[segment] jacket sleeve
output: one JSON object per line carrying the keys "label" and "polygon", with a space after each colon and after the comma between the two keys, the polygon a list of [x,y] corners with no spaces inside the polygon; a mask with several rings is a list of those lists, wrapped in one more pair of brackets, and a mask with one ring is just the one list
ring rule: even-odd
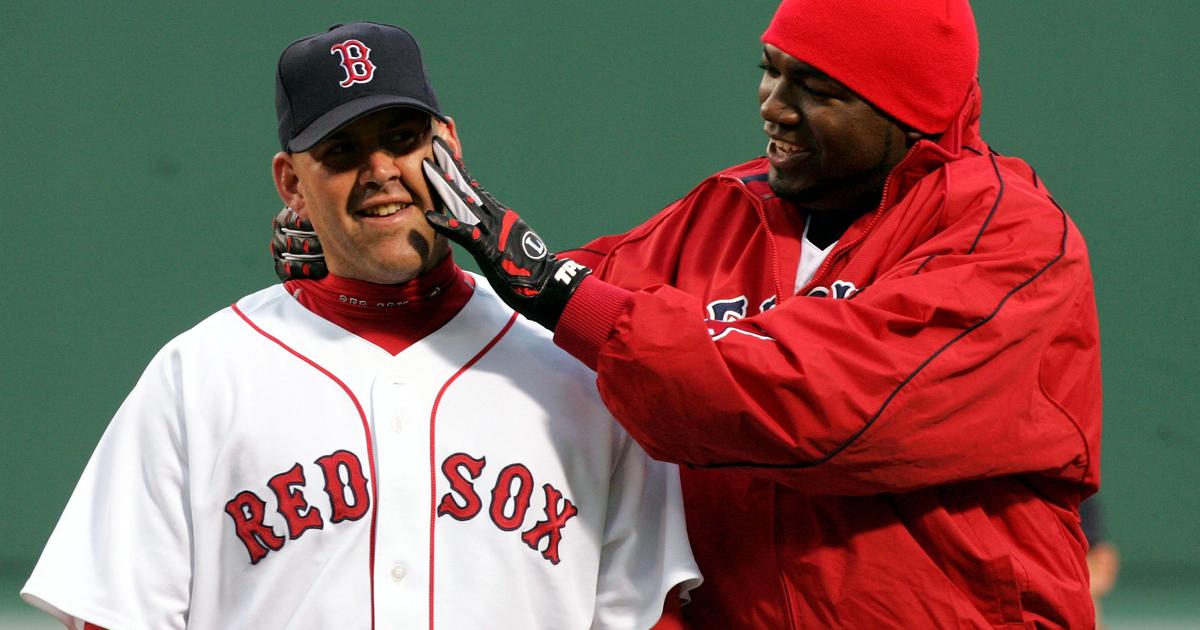
{"label": "jacket sleeve", "polygon": [[1096,483],[1100,401],[1098,336],[1089,266],[1083,240],[1062,211],[1044,198],[1021,200],[1015,191],[982,229],[976,212],[946,226],[847,299],[793,297],[763,314],[729,323],[705,320],[701,300],[664,284],[631,292],[589,277],[568,307],[555,340],[596,369],[601,394],[612,412],[653,457],[688,466],[751,468],[805,491],[834,495],[906,491],[937,484],[1020,473],[1038,473],[1075,482]]}

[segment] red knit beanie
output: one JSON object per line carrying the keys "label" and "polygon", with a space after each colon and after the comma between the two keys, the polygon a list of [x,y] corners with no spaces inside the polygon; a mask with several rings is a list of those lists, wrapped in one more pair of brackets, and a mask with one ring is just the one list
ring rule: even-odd
{"label": "red knit beanie", "polygon": [[947,129],[960,109],[977,75],[978,39],[972,12],[967,0],[783,0],[761,40],[831,76],[877,107],[902,122],[924,133],[941,133]]}

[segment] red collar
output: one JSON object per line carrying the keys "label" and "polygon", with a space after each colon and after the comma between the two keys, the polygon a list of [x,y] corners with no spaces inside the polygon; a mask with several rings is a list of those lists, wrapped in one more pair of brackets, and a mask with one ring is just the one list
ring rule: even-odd
{"label": "red collar", "polygon": [[468,301],[473,292],[473,280],[447,256],[431,270],[406,283],[395,285],[383,285],[331,275],[319,280],[292,280],[283,285],[299,303],[314,313],[394,354],[434,332],[455,316]]}

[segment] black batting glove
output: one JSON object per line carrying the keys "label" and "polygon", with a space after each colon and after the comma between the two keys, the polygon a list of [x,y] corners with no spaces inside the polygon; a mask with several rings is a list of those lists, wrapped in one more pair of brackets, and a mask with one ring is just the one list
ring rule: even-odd
{"label": "black batting glove", "polygon": [[276,275],[284,282],[295,279],[319,279],[327,276],[327,269],[320,242],[311,224],[286,205],[273,219],[273,236],[270,247],[275,264]]}
{"label": "black batting glove", "polygon": [[555,328],[568,300],[591,270],[568,259],[560,259],[550,252],[544,242],[515,212],[496,201],[473,178],[440,137],[434,137],[435,162],[425,158],[423,165],[426,176],[447,214],[427,210],[426,217],[433,228],[460,245],[475,258],[483,274],[504,302],[527,318],[551,330]]}

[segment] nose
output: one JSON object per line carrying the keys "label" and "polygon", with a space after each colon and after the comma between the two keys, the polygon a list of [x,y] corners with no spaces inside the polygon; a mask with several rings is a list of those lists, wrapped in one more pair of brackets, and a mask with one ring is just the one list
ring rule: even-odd
{"label": "nose", "polygon": [[382,148],[378,148],[367,155],[360,173],[359,183],[365,186],[373,185],[382,187],[387,181],[401,178],[401,170],[397,163],[397,156]]}
{"label": "nose", "polygon": [[801,117],[798,108],[790,102],[787,96],[786,82],[782,80],[769,81],[760,86],[760,115],[765,121],[781,126],[794,126],[800,123]]}

